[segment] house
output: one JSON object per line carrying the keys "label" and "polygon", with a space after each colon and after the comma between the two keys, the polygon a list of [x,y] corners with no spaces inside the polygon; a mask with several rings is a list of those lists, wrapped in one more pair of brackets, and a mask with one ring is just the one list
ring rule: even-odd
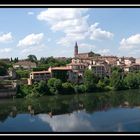
{"label": "house", "polygon": [[124,71],[126,72],[139,71],[140,69],[140,64],[135,63],[133,64],[124,66]]}
{"label": "house", "polygon": [[134,64],[136,61],[136,59],[132,57],[125,57],[124,60],[125,65],[127,65]]}
{"label": "house", "polygon": [[8,71],[10,78],[14,80],[15,78],[16,80],[16,75],[17,77],[16,72],[13,68],[9,68]]}
{"label": "house", "polygon": [[139,64],[140,64],[140,58],[136,58],[136,63]]}
{"label": "house", "polygon": [[51,72],[51,76],[55,78],[61,79],[64,83],[65,82],[69,80],[70,73],[72,70],[70,67],[66,66],[62,67],[51,67],[47,70]]}
{"label": "house", "polygon": [[73,70],[84,71],[87,66],[86,64],[82,63],[71,63],[67,65],[67,67]]}
{"label": "house", "polygon": [[105,65],[101,64],[99,65],[89,65],[89,69],[93,71],[96,75],[103,76],[105,76],[107,72],[106,71]]}
{"label": "house", "polygon": [[114,56],[101,56],[101,60],[102,59],[106,62],[108,62],[106,63],[113,66],[117,65],[117,63],[118,57]]}
{"label": "house", "polygon": [[10,59],[8,58],[0,58],[0,61],[7,63],[10,63]]}
{"label": "house", "polygon": [[25,69],[29,69],[36,68],[37,64],[36,66],[36,63],[29,61],[20,61],[16,63],[13,65],[13,68],[17,69],[21,68]]}
{"label": "house", "polygon": [[51,74],[50,71],[35,71],[37,72],[32,72],[30,73],[30,77],[28,79],[28,85],[32,85],[33,82],[38,82],[42,80],[46,81],[51,78]]}

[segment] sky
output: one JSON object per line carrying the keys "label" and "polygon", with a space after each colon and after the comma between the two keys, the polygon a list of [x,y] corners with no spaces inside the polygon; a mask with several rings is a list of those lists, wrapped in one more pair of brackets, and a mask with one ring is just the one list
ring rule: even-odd
{"label": "sky", "polygon": [[74,57],[74,50],[75,42],[77,41],[79,48],[79,52],[87,52],[92,51],[96,53],[100,53],[102,55],[113,55],[121,57],[122,56],[131,56],[136,58],[140,58],[140,8],[0,8],[0,58],[13,58],[17,57],[21,59],[27,58],[28,54],[33,54],[37,56],[37,58],[54,56],[55,57]]}

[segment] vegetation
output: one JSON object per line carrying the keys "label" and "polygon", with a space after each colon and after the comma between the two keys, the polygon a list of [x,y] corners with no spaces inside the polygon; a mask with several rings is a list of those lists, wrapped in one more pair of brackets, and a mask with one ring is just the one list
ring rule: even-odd
{"label": "vegetation", "polygon": [[90,70],[85,70],[84,75],[84,84],[86,88],[87,92],[89,92],[93,91],[96,87],[96,85],[98,81],[97,80],[97,76]]}
{"label": "vegetation", "polygon": [[44,70],[46,70],[50,67],[65,66],[67,66],[65,65],[71,62],[71,58],[65,58],[63,59],[51,57],[45,58],[47,57],[41,57],[39,61],[38,62],[38,67],[33,69],[33,71]]}
{"label": "vegetation", "polygon": [[0,61],[0,76],[2,76],[7,75],[8,69],[10,66],[11,65],[4,63],[6,62]]}
{"label": "vegetation", "polygon": [[30,71],[28,70],[24,70],[18,69],[20,70],[16,70],[17,78],[21,79],[22,78],[28,78],[29,76]]}
{"label": "vegetation", "polygon": [[24,97],[30,94],[29,96],[33,96],[35,93],[35,96],[39,96],[47,94],[48,95],[65,94],[84,93],[88,92],[88,93],[92,92],[103,91],[117,90],[132,89],[136,89],[140,87],[140,72],[131,72],[124,74],[124,73],[121,69],[117,68],[113,68],[115,69],[112,69],[112,75],[109,77],[100,77],[96,75],[90,70],[85,70],[84,75],[83,84],[76,84],[68,82],[63,81],[61,77],[59,78],[51,78],[47,81],[49,82],[43,81],[41,81],[37,83],[34,83],[32,86],[22,85],[20,87],[21,90],[18,91],[18,97]]}
{"label": "vegetation", "polygon": [[52,78],[50,79],[49,79],[47,84],[49,88],[50,92],[50,93],[55,94],[57,94],[61,92],[62,87],[62,83],[60,79]]}
{"label": "vegetation", "polygon": [[37,63],[37,57],[34,55],[30,54],[30,56],[29,54],[27,60],[29,60],[29,61]]}

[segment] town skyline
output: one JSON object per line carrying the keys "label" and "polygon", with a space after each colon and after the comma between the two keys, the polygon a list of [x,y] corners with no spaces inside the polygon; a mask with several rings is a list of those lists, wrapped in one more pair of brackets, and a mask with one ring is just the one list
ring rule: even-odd
{"label": "town skyline", "polygon": [[76,8],[23,8],[4,8],[0,10],[1,21],[0,26],[0,58],[6,58],[17,57],[20,59],[25,59],[29,54],[33,54],[37,56],[37,58],[54,56],[55,57],[73,57],[74,52],[74,48],[75,42],[78,42],[79,52],[88,52],[92,51],[99,54],[104,55],[113,55],[118,57],[127,56],[131,56],[136,58],[140,58],[139,54],[140,50],[139,48],[140,42],[140,31],[139,27],[140,21],[138,17],[140,12],[140,8]]}

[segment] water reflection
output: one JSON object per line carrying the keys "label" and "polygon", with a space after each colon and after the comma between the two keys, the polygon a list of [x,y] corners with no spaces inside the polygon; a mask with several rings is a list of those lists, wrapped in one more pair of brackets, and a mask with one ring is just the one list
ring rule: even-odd
{"label": "water reflection", "polygon": [[[36,131],[94,131],[117,131],[115,132],[127,131],[128,125],[131,126],[137,121],[139,124],[140,108],[139,110],[140,102],[140,90],[130,90],[128,91],[111,92],[87,94],[82,94],[59,96],[55,96],[23,99],[7,100],[0,102],[0,121],[2,122],[0,125],[0,131],[6,130],[10,131],[7,127],[9,127],[9,123],[11,126],[11,121],[16,124],[11,131],[19,130],[23,131],[27,130],[24,126],[24,128],[17,129],[21,124],[25,123],[30,124],[32,125],[27,129]],[[33,124],[35,124],[39,127],[33,128]],[[137,124],[137,129],[140,130],[139,126]],[[22,119],[22,115],[24,116]]]}
{"label": "water reflection", "polygon": [[84,112],[74,112],[70,114],[60,115],[53,116],[53,118],[50,118],[48,115],[44,114],[39,114],[38,117],[44,122],[50,125],[52,129],[52,131],[59,132],[66,132],[87,131],[95,131],[94,126],[92,122],[92,120],[90,116],[91,115],[89,115]]}

